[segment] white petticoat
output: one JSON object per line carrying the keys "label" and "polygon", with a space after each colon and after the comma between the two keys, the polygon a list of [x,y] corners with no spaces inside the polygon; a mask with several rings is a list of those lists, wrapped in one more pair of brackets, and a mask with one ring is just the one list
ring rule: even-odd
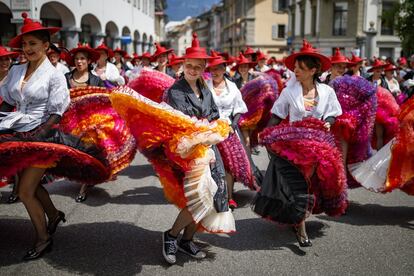
{"label": "white petticoat", "polygon": [[386,182],[391,156],[391,148],[395,138],[388,143],[384,146],[376,153],[370,158],[362,162],[352,164],[348,165],[348,168],[353,177],[364,187],[369,190],[375,192],[383,192],[386,187]]}

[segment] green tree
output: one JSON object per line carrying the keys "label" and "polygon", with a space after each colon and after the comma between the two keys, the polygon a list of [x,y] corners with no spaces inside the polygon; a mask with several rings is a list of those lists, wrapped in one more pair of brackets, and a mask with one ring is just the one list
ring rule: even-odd
{"label": "green tree", "polygon": [[394,25],[397,32],[402,42],[402,46],[405,57],[410,55],[414,53],[414,0],[402,0],[401,2],[394,5],[394,8],[384,12],[383,15],[383,19],[386,24]]}

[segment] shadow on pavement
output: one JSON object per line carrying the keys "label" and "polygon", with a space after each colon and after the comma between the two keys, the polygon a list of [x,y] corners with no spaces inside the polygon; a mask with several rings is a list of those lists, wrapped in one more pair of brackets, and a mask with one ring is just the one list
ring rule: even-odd
{"label": "shadow on pavement", "polygon": [[346,215],[339,217],[331,217],[324,215],[318,215],[317,217],[322,220],[333,221],[340,223],[344,223],[352,225],[364,226],[369,225],[393,225],[414,230],[414,225],[412,222],[414,219],[414,207],[398,206],[384,206],[377,204],[361,204],[354,202],[350,202]]}
{"label": "shadow on pavement", "polygon": [[[124,204],[153,205],[169,204],[164,198],[163,189],[158,187],[152,186],[148,186],[132,188],[123,192],[122,194],[115,196],[111,196],[105,189],[101,188],[97,185],[88,189],[88,195],[87,200],[83,202],[78,204],[84,204],[88,206],[94,207],[98,207],[107,204]],[[72,198],[74,200],[79,191],[79,185],[69,184],[71,185],[62,185],[61,187],[48,189],[50,193]],[[112,185],[109,182],[108,185]],[[119,184],[113,184],[116,185],[121,185]],[[55,185],[60,185],[56,183]]]}
{"label": "shadow on pavement", "polygon": [[141,179],[150,176],[156,176],[156,175],[151,164],[144,164],[142,165],[131,165],[120,172],[119,173],[118,175],[128,176],[129,178],[136,179]]}
{"label": "shadow on pavement", "polygon": [[[162,240],[162,232],[147,230],[129,223],[117,222],[103,222],[96,223],[77,224],[59,227],[54,237],[53,251],[45,254],[42,259],[55,268],[73,273],[100,275],[134,275],[142,271],[142,265],[161,265],[167,273],[170,266],[166,264],[161,252]],[[30,220],[18,219],[0,218],[0,238],[1,242],[0,253],[0,267],[22,263],[22,257],[32,244],[33,235],[26,235],[33,232]],[[198,262],[178,252],[176,265],[181,266],[188,262]],[[203,262],[208,261],[213,262],[215,258],[214,253],[208,252],[207,257]],[[36,273],[45,274],[45,271],[37,271]],[[42,260],[34,260],[37,262]]]}
{"label": "shadow on pavement", "polygon": [[[255,218],[251,219],[236,220],[236,226],[237,232],[229,237],[215,235],[205,234],[199,236],[201,240],[205,241],[216,247],[223,248],[234,251],[259,250],[281,250],[284,248],[291,250],[294,254],[302,256],[306,255],[306,249],[302,250],[298,245],[295,235],[289,226],[278,225],[274,223],[266,221],[260,218]],[[315,221],[306,222],[308,236],[312,241],[316,238],[324,237],[324,231],[327,226],[320,222]]]}

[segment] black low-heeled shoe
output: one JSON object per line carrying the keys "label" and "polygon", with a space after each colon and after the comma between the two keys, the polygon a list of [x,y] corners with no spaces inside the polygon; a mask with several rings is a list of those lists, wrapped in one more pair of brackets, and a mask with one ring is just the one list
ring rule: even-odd
{"label": "black low-heeled shoe", "polygon": [[64,223],[66,222],[65,215],[66,214],[61,211],[58,211],[58,213],[55,218],[54,218],[48,222],[48,227],[47,225],[48,233],[51,235],[55,233],[58,225],[61,221]]}
{"label": "black low-heeled shoe", "polygon": [[49,238],[49,239],[37,246],[29,250],[23,258],[24,261],[28,261],[33,260],[40,258],[44,254],[51,251],[53,242],[52,238]]}
{"label": "black low-heeled shoe", "polygon": [[18,195],[16,195],[12,193],[8,198],[7,203],[10,204],[17,202],[19,199]]}
{"label": "black low-heeled shoe", "polygon": [[308,237],[305,237],[300,234],[298,228],[294,227],[293,226],[293,230],[295,234],[295,235],[300,247],[311,247],[312,245],[312,243]]}
{"label": "black low-heeled shoe", "polygon": [[79,203],[84,202],[87,198],[86,192],[85,194],[79,194],[75,199],[75,201]]}

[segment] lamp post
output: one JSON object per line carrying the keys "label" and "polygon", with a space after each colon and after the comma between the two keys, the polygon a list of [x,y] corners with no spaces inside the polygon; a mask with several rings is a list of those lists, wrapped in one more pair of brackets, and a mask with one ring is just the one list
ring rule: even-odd
{"label": "lamp post", "polygon": [[374,27],[375,23],[372,21],[369,22],[370,28],[366,31],[363,32],[366,34],[366,56],[367,58],[371,58],[372,57],[375,50],[376,44],[376,39],[377,31]]}

